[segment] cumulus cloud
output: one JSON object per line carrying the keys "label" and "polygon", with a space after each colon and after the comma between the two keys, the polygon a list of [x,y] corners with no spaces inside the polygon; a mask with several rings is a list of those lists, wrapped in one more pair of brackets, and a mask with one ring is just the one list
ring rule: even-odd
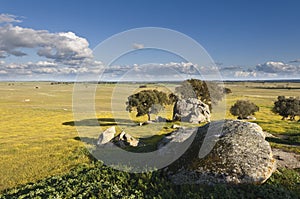
{"label": "cumulus cloud", "polygon": [[270,61],[263,64],[259,64],[256,66],[256,70],[259,71],[261,71],[267,73],[278,73],[276,74],[285,73],[295,73],[300,72],[300,70],[299,66],[288,64],[281,62],[276,62]]}
{"label": "cumulus cloud", "polygon": [[[93,59],[93,53],[89,46],[89,42],[84,38],[79,36],[72,32],[64,32],[52,33],[46,30],[37,30],[14,25],[11,23],[20,22],[22,21],[17,16],[6,14],[0,14],[0,59],[10,58],[8,64],[1,60],[0,61],[0,73],[14,78],[18,78],[18,75],[26,75],[32,77],[38,77],[41,75],[74,75],[83,73],[86,74],[92,74],[99,73],[104,67],[102,63]],[[28,56],[32,56],[33,52],[38,56],[34,56],[34,61],[27,62],[28,58],[22,58]]]}
{"label": "cumulus cloud", "polygon": [[11,23],[16,22],[18,23],[22,22],[17,16],[9,14],[0,14],[0,23]]}
{"label": "cumulus cloud", "polygon": [[21,50],[24,48],[36,48],[39,56],[54,60],[56,62],[62,63],[68,65],[73,65],[80,64],[82,60],[93,58],[92,51],[89,47],[89,44],[87,40],[74,34],[73,32],[59,33],[51,33],[45,30],[37,30],[15,26],[11,24],[7,24],[7,25],[0,27],[0,57],[6,57],[10,55],[19,56],[24,56],[27,54]]}

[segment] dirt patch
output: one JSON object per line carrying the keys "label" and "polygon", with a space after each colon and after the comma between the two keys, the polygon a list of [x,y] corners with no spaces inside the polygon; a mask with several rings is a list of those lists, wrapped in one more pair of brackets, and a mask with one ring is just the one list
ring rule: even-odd
{"label": "dirt patch", "polygon": [[272,149],[273,155],[273,156],[276,160],[277,164],[277,168],[286,168],[293,169],[300,168],[300,155],[290,152],[286,152],[282,150],[274,148]]}

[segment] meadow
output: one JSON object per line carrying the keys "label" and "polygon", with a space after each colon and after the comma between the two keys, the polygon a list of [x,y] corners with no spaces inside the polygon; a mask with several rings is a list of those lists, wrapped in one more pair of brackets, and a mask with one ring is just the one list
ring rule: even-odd
{"label": "meadow", "polygon": [[[84,136],[79,135],[74,125],[74,120],[72,110],[72,100],[73,84],[58,84],[52,85],[48,82],[0,82],[0,112],[1,116],[0,125],[0,190],[2,191],[32,182],[36,182],[54,176],[66,175],[74,168],[94,165],[90,158],[84,144],[92,144],[78,138]],[[229,113],[229,108],[239,99],[247,99],[258,105],[261,110],[254,115],[257,119],[253,121],[257,123],[266,131],[279,137],[270,141],[271,146],[300,154],[300,134],[299,121],[282,121],[280,116],[270,112],[274,102],[279,95],[292,96],[299,96],[300,90],[300,83],[278,83],[230,82],[224,85],[232,90],[232,94],[227,95],[221,103],[219,108],[226,107],[225,113],[217,113],[218,107],[216,107],[216,115],[213,111],[213,120],[226,118],[231,119],[236,118]],[[146,120],[146,116],[137,118],[134,113],[129,114],[125,110],[125,105],[122,100],[126,99],[128,91],[140,91],[139,85],[132,84],[128,85],[124,84],[119,85],[117,91],[114,84],[98,84],[95,97],[96,116],[103,130],[113,125],[117,126],[118,134],[123,130],[139,138],[146,138],[157,134],[161,135],[170,132],[172,123],[166,123],[155,128],[147,126],[131,125]],[[99,126],[88,125],[92,117],[78,122],[86,131],[84,137],[97,139],[99,132]],[[169,92],[174,89],[175,85],[152,85],[147,85],[148,89],[157,88]],[[169,106],[161,115],[170,119],[173,107]],[[111,97],[117,95],[114,99],[122,101],[122,103],[114,102]],[[300,182],[299,172],[293,173]],[[82,84],[87,88],[90,84]],[[120,107],[114,106],[120,103]],[[278,181],[273,179],[274,183]]]}

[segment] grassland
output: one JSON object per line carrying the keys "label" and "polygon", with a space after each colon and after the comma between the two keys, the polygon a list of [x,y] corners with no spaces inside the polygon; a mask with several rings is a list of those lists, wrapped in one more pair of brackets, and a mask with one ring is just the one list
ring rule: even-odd
{"label": "grassland", "polygon": [[[64,173],[79,163],[88,162],[88,158],[81,152],[83,148],[83,144],[73,139],[77,134],[75,127],[61,125],[65,121],[72,120],[72,85],[57,85],[54,87],[47,83],[16,83],[12,86],[8,86],[8,83],[0,83],[0,93],[1,97],[0,104],[0,112],[1,116],[0,125],[0,152],[1,156],[0,171],[0,190],[33,181],[56,174]],[[38,89],[34,88],[39,85]]]}
{"label": "grassland", "polygon": [[[0,172],[0,191],[30,182],[35,182],[50,176],[67,173],[73,168],[80,164],[91,164],[83,143],[78,137],[72,113],[72,98],[73,84],[52,85],[48,82],[17,82],[13,83],[1,82],[0,87],[0,112],[1,116],[0,125]],[[264,130],[279,137],[270,141],[272,146],[299,153],[300,135],[299,122],[291,121],[282,121],[281,117],[271,112],[271,108],[278,95],[293,96],[299,96],[300,84],[290,82],[288,86],[296,89],[285,89],[286,83],[268,83],[234,82],[225,85],[234,92],[226,96],[220,107],[215,109],[213,119],[231,118],[235,118],[228,111],[231,105],[238,99],[247,99],[260,106],[260,111],[254,116],[258,119],[253,121],[261,125]],[[104,129],[112,125],[118,125],[117,132],[124,130],[137,137],[148,137],[155,134],[163,134],[169,132],[171,123],[152,129],[148,126],[132,126],[132,121],[137,123],[146,120],[146,118],[136,118],[135,113],[129,114],[124,110],[125,103],[114,103],[122,105],[113,107],[115,112],[111,112],[112,103],[111,96],[122,101],[127,95],[128,91],[139,91],[138,85],[119,85],[117,91],[112,84],[102,84],[97,87],[95,101],[97,118]],[[89,120],[94,118],[88,118],[84,121],[80,121],[86,130],[84,137],[96,138],[98,135],[95,130],[98,126],[89,126]],[[154,85],[149,85],[150,88],[166,89],[171,92],[175,85],[164,85],[164,88]],[[161,115],[167,118],[171,117],[172,106],[167,108]],[[226,107],[225,113],[218,112],[222,104]]]}

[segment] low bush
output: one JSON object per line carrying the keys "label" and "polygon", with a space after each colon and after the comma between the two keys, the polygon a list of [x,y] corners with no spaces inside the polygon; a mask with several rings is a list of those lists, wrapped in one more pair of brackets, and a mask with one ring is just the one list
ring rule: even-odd
{"label": "low bush", "polygon": [[223,184],[214,186],[194,185],[175,185],[171,183],[161,171],[157,171],[149,173],[137,174],[123,172],[115,170],[103,165],[100,161],[96,161],[88,165],[83,165],[73,170],[68,175],[50,177],[35,183],[31,183],[15,188],[4,191],[0,198],[181,198],[269,198],[298,198],[300,193],[297,190],[297,183],[299,183],[299,174],[286,170],[281,174],[274,175],[266,184],[258,186],[252,185],[242,185],[236,186]]}

